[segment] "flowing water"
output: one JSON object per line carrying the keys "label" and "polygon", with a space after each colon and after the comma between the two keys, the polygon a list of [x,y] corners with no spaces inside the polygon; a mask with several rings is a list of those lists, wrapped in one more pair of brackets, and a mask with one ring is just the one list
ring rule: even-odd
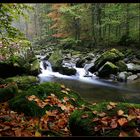
{"label": "flowing water", "polygon": [[51,66],[51,64],[47,61],[42,61],[40,62],[41,74],[40,73],[39,76],[40,82],[49,82],[47,81],[57,82],[63,84],[64,84],[68,87],[78,92],[82,98],[88,101],[89,102],[111,101],[129,102],[132,103],[140,103],[140,83],[136,84],[131,84],[115,82],[107,80],[100,79],[93,74],[92,74],[89,72],[87,77],[84,76],[88,73],[87,72],[84,68],[76,68],[74,64],[73,66],[77,71],[76,75],[71,76],[63,75],[57,72],[53,72]]}

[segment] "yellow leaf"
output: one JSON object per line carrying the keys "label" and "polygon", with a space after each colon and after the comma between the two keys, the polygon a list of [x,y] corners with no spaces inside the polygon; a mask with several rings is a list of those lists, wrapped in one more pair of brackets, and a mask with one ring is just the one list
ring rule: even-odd
{"label": "yellow leaf", "polygon": [[61,85],[61,89],[62,87],[64,90],[65,86],[66,85]]}
{"label": "yellow leaf", "polygon": [[96,110],[91,112],[94,114],[97,114],[98,112]]}
{"label": "yellow leaf", "polygon": [[67,107],[63,105],[61,105],[61,109],[63,110],[67,110]]}
{"label": "yellow leaf", "polygon": [[55,97],[55,94],[51,94],[51,96]]}
{"label": "yellow leaf", "polygon": [[115,105],[116,107],[117,103],[111,102],[109,104],[114,107]]}
{"label": "yellow leaf", "polygon": [[62,93],[68,94],[68,92],[64,90],[61,90]]}
{"label": "yellow leaf", "polygon": [[124,113],[124,111],[120,110],[118,111],[117,112],[118,116],[122,116]]}
{"label": "yellow leaf", "polygon": [[46,111],[46,114],[49,116],[56,116],[54,112]]}
{"label": "yellow leaf", "polygon": [[109,110],[113,109],[113,107],[109,105],[107,105],[107,110]]}
{"label": "yellow leaf", "polygon": [[69,92],[71,90],[68,88],[64,89]]}
{"label": "yellow leaf", "polygon": [[34,95],[32,95],[26,98],[30,101],[31,101],[35,99],[37,97]]}
{"label": "yellow leaf", "polygon": [[92,105],[96,105],[98,103],[92,103]]}
{"label": "yellow leaf", "polygon": [[106,115],[106,113],[103,112],[96,114],[101,117],[107,116]]}
{"label": "yellow leaf", "polygon": [[40,137],[41,135],[42,134],[37,131],[35,133],[36,138],[37,137]]}
{"label": "yellow leaf", "polygon": [[128,118],[127,116],[128,121],[130,121],[137,118],[137,116],[132,115],[128,115]]}

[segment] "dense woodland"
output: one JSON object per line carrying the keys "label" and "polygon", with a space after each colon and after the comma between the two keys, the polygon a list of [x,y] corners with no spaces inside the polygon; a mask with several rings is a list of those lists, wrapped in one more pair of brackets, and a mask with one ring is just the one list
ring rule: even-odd
{"label": "dense woodland", "polygon": [[128,3],[123,3],[125,4],[119,3],[92,3],[94,4],[85,3],[81,4],[77,3],[67,3],[69,4],[63,3],[65,4],[1,4],[1,32],[2,40],[5,45],[12,39],[17,40],[21,38],[20,32],[16,31],[19,30],[24,33],[26,38],[33,42],[37,45],[41,45],[45,46],[49,42],[56,42],[61,44],[66,43],[76,46],[83,44],[87,47],[103,46],[118,45],[135,45],[139,46],[140,26],[139,21],[140,23],[140,4]]}
{"label": "dense woodland", "polygon": [[[20,4],[14,3],[0,3],[0,136],[34,136],[38,137],[45,136],[114,136],[124,137],[133,136],[140,137],[140,91],[135,89],[140,88],[140,3],[53,3],[36,3],[32,4],[24,3]],[[115,85],[116,84],[134,88],[136,93],[132,93],[128,89],[121,92],[129,92],[135,96],[131,99],[130,96],[124,101],[119,101],[114,98],[106,100],[101,100],[97,102],[88,102],[76,91],[64,84],[57,81],[53,82],[49,81],[41,83],[42,79],[53,74],[65,77],[70,77],[75,76],[77,79],[82,77],[92,81],[94,77],[107,83],[110,81]],[[93,81],[93,95],[96,89]],[[60,81],[64,78],[57,77]],[[85,74],[81,75],[80,70]],[[43,72],[47,72],[44,77]],[[124,96],[120,94],[116,96]],[[104,97],[107,96],[105,92]]]}

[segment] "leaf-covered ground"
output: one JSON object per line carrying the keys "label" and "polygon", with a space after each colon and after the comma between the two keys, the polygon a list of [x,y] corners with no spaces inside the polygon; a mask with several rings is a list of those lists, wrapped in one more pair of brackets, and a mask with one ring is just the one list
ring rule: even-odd
{"label": "leaf-covered ground", "polygon": [[[8,102],[0,103],[0,136],[34,136],[38,137],[45,136],[72,136],[80,127],[80,131],[85,130],[81,133],[77,132],[83,135],[87,135],[104,136],[102,135],[108,136],[117,130],[117,133],[114,133],[114,136],[126,137],[127,136],[135,136],[140,137],[140,107],[138,106],[134,107],[130,105],[126,106],[118,103],[111,102],[103,104],[103,103],[96,104],[96,103],[89,105],[90,106],[81,105],[81,107],[76,107],[70,103],[70,99],[71,100],[75,101],[75,99],[67,96],[71,90],[63,85],[61,85],[61,92],[64,93],[64,97],[60,100],[53,92],[45,98],[41,99],[34,94],[26,96],[26,99],[30,102],[34,101],[37,106],[43,109],[46,105],[53,106],[57,107],[50,110],[46,110],[45,115],[38,117],[33,117],[27,116],[23,113],[19,113],[14,111],[10,109]],[[4,88],[8,86],[5,85],[1,85],[0,88]],[[74,128],[71,127],[74,123]]]}
{"label": "leaf-covered ground", "polygon": [[[117,103],[112,102],[109,102],[105,103],[100,103],[96,105],[93,106],[96,106],[92,109],[87,109],[85,108],[79,109],[73,112],[70,119],[70,129],[73,135],[92,136],[117,136],[122,137],[131,136],[140,137],[140,106],[135,104]],[[75,127],[75,131],[73,130]]]}
{"label": "leaf-covered ground", "polygon": [[[68,119],[72,111],[73,112],[77,108],[70,104],[69,99],[68,97],[64,97],[63,100],[59,100],[54,94],[52,94],[43,100],[39,99],[38,97],[34,95],[29,96],[25,97],[30,101],[35,101],[38,106],[42,108],[44,108],[47,104],[51,106],[55,106],[54,105],[60,108],[64,111],[63,112],[59,112],[61,111],[55,109],[55,110],[46,111],[46,114],[41,117],[37,117],[33,118],[34,117],[28,117],[23,114],[24,113],[20,114],[11,110],[10,109],[7,102],[1,103],[0,106],[1,109],[0,114],[0,136],[70,136],[71,134],[69,130],[68,123]],[[64,87],[66,86],[62,85],[61,84],[62,92],[65,92],[66,95],[70,89]],[[73,100],[75,100],[74,97]]]}

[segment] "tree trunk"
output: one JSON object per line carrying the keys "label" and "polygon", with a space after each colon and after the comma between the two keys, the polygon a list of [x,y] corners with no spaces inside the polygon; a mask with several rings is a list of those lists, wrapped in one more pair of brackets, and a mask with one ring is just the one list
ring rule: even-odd
{"label": "tree trunk", "polygon": [[127,3],[126,6],[126,35],[129,36],[129,3]]}

